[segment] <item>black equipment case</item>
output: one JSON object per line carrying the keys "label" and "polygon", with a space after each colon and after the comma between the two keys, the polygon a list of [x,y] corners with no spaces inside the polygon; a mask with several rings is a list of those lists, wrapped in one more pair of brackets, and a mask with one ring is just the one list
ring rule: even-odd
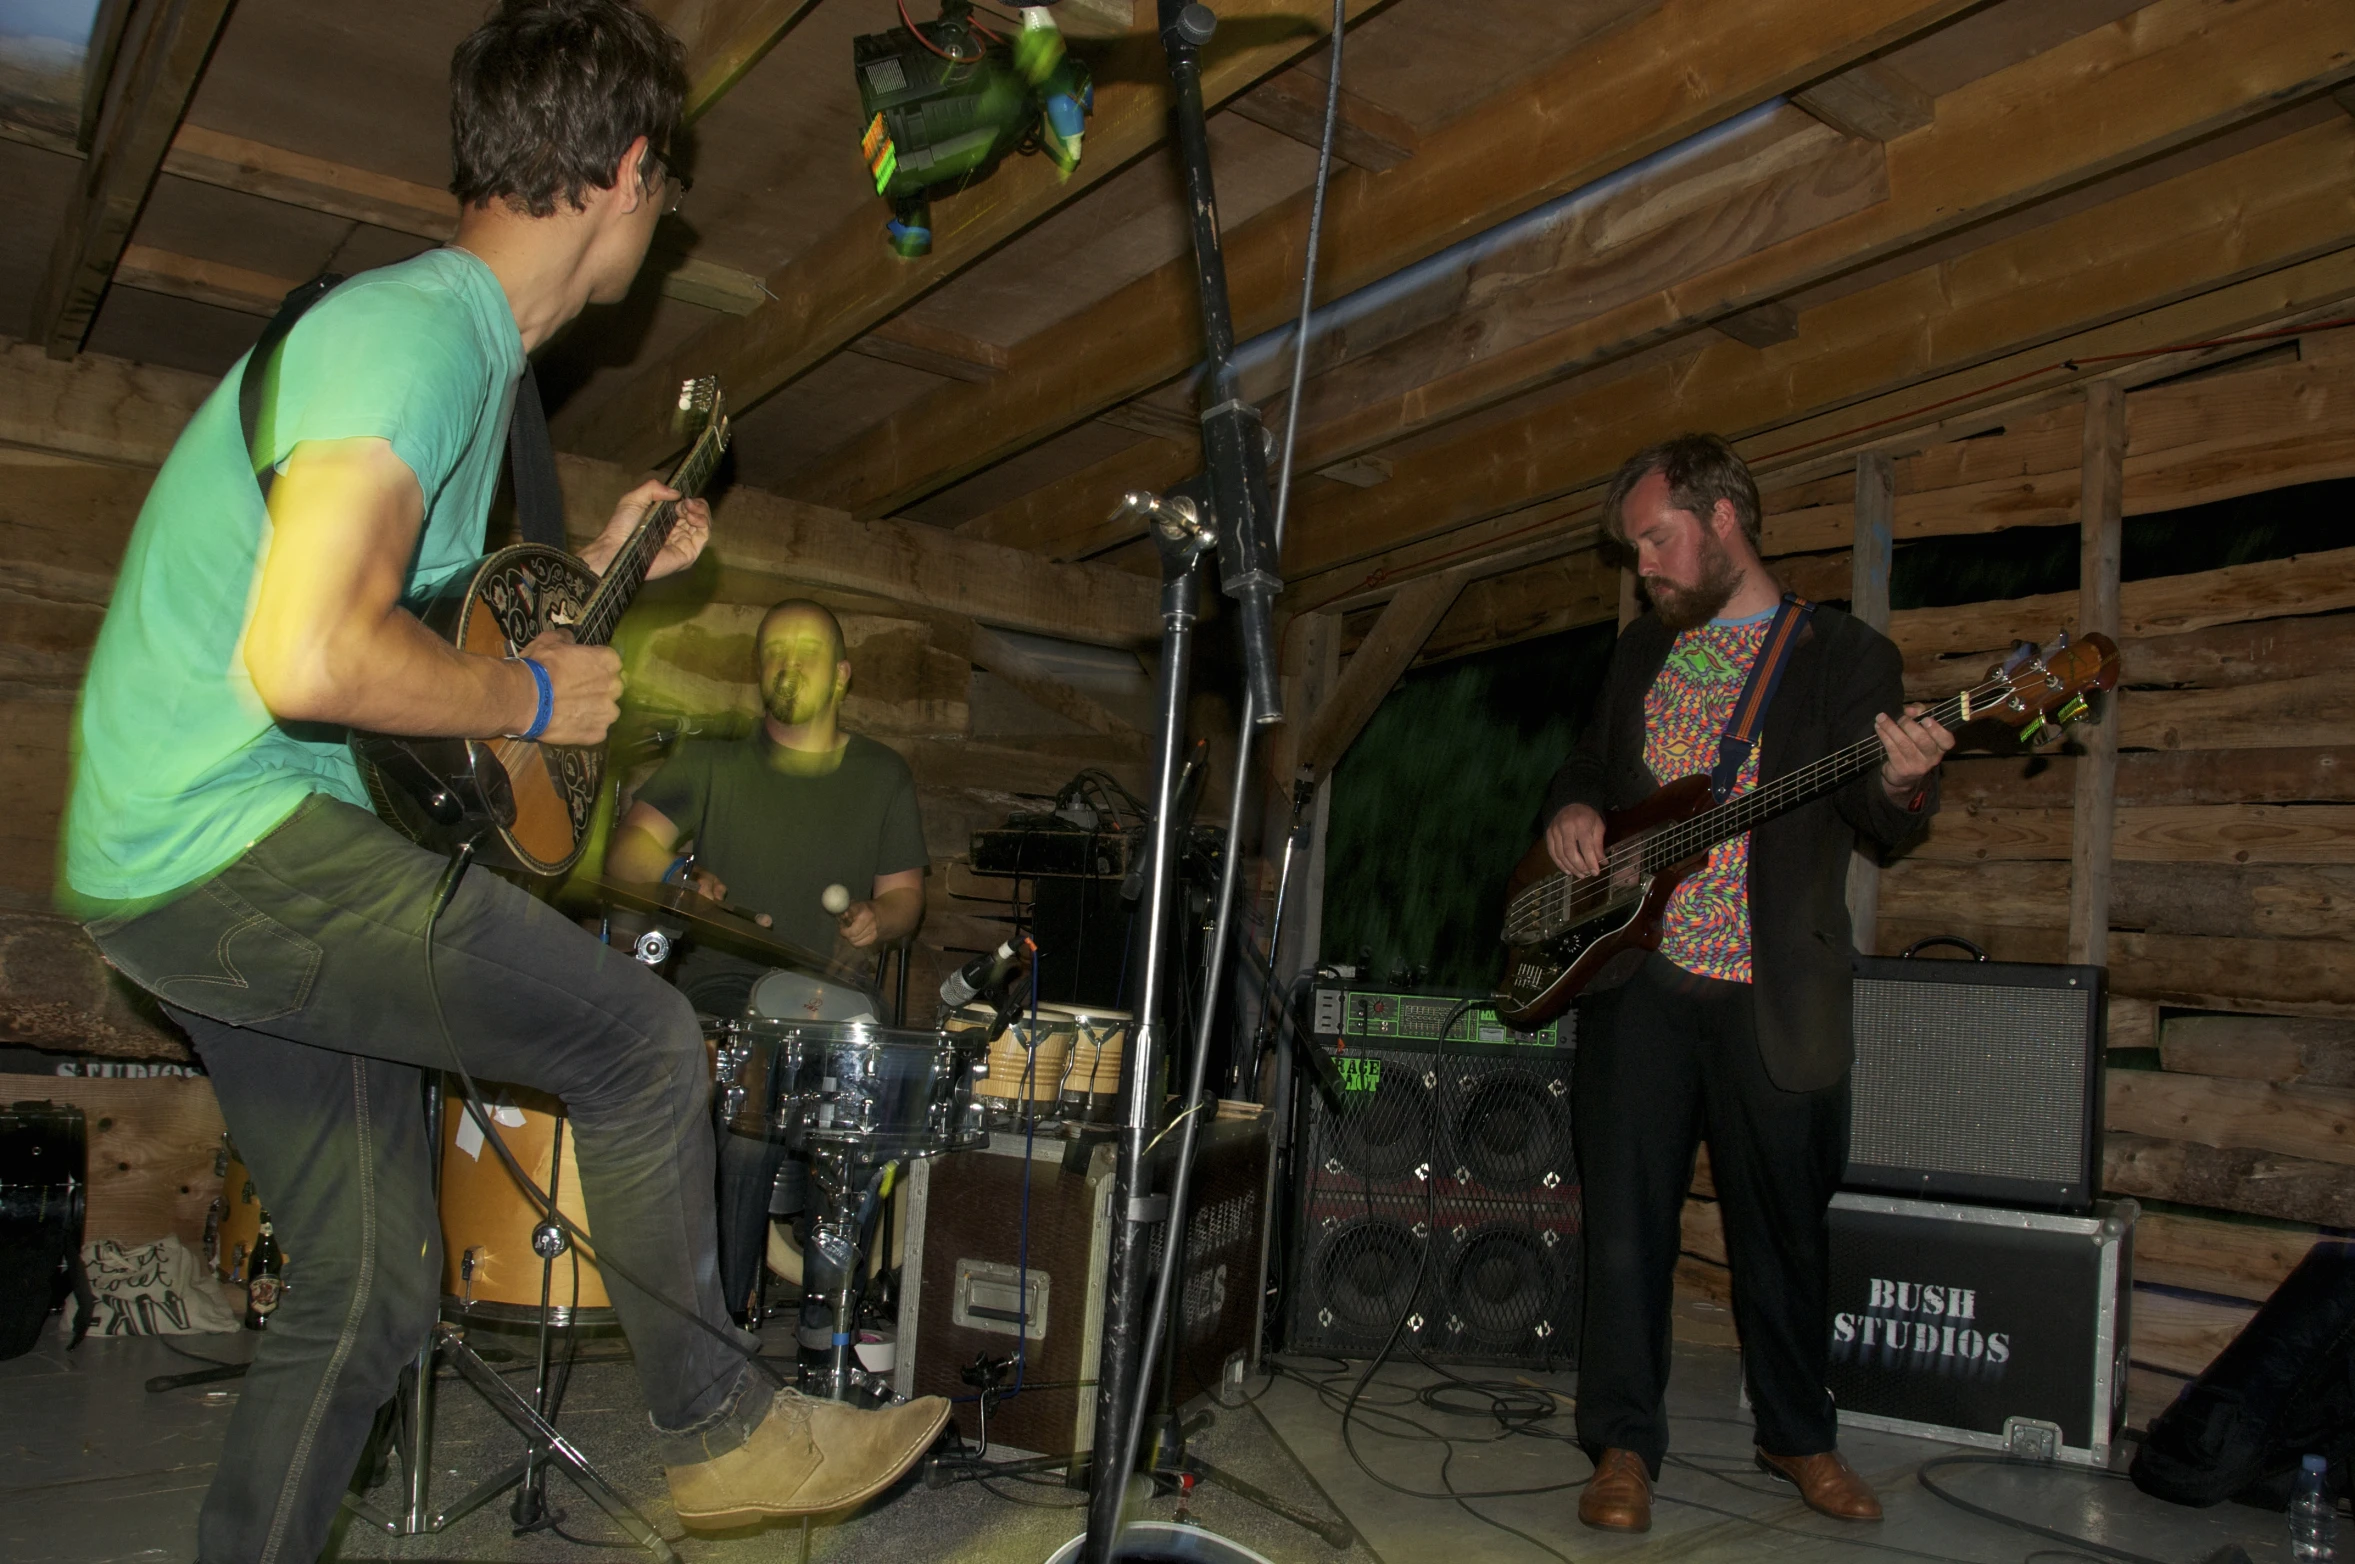
{"label": "black equipment case", "polygon": [[2106,1467],[2124,1409],[2135,1201],[2099,1202],[2088,1216],[1955,1205],[1842,1192],[1830,1208],[1829,1382],[1842,1423],[2096,1467]]}

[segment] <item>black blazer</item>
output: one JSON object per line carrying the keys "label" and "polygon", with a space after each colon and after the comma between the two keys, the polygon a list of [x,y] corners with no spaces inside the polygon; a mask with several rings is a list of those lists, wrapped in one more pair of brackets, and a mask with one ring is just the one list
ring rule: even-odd
{"label": "black blazer", "polygon": [[[1838,1083],[1852,1062],[1851,929],[1845,894],[1851,854],[1860,835],[1886,851],[1920,830],[1938,806],[1936,773],[1917,811],[1890,801],[1875,770],[1833,793],[1767,821],[1752,832],[1748,887],[1757,1032],[1764,1063],[1772,1081],[1787,1091],[1815,1091]],[[1760,760],[1762,784],[1872,735],[1875,713],[1898,713],[1902,705],[1902,658],[1891,640],[1842,611],[1818,605],[1765,717]],[[1607,813],[1636,804],[1669,778],[1655,779],[1643,762],[1645,699],[1675,636],[1649,612],[1630,625],[1617,641],[1595,716],[1549,786],[1544,819],[1577,802]]]}

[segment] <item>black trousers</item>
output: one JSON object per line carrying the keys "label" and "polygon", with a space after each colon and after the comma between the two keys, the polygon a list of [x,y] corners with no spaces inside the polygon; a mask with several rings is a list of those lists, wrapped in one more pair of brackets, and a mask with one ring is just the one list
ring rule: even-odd
{"label": "black trousers", "polygon": [[[424,926],[444,865],[361,810],[318,794],[214,878],[137,917],[101,919],[89,928],[110,962],[161,1000],[193,1041],[287,1255],[287,1291],[244,1382],[199,1521],[198,1556],[208,1564],[304,1564],[318,1557],[375,1414],[433,1327],[441,1281],[442,1243],[421,1104],[422,1075],[450,1062],[426,976]],[[605,1279],[633,1352],[663,1464],[691,1464],[742,1445],[769,1408],[771,1387],[744,1356],[757,1343],[728,1325],[715,1256],[708,1074],[700,1031],[688,1002],[643,967],[485,869],[467,874],[434,933],[433,971],[451,1038],[474,1076],[543,1090],[565,1101],[579,1148],[578,1175],[597,1252],[658,1291],[642,1292],[609,1267]]]}
{"label": "black trousers", "polygon": [[1783,1091],[1769,1079],[1757,1045],[1751,986],[1698,977],[1653,954],[1628,983],[1586,1002],[1574,1072],[1573,1119],[1584,1191],[1585,1284],[1576,1432],[1591,1457],[1616,1447],[1640,1454],[1656,1478],[1670,1439],[1664,1398],[1670,1369],[1670,1313],[1685,1202],[1699,1142],[1707,1141],[1733,1280],[1734,1309],[1759,1445],[1780,1456],[1820,1453],[1836,1447],[1835,1411],[1825,1384],[1828,1349],[1826,1212],[1845,1158],[1848,1082],[1812,1094]]}

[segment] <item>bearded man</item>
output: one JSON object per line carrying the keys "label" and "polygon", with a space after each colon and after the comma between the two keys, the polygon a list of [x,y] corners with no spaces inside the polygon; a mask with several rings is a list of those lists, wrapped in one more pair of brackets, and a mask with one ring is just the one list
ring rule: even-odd
{"label": "bearded man", "polygon": [[[761,620],[756,647],[764,721],[742,739],[685,739],[638,793],[608,852],[608,871],[616,880],[650,882],[665,878],[683,841],[693,839],[692,888],[760,915],[783,940],[824,954],[840,940],[864,951],[911,935],[921,922],[928,855],[911,771],[897,752],[838,723],[851,678],[841,626],[829,609],[805,598],[775,604]],[[773,1191],[786,1212],[800,1208],[805,1181],[780,1144],[723,1131],[720,1147],[719,1227],[722,1292],[739,1315],[748,1308],[765,1248]],[[678,984],[699,1012],[739,1016],[764,967],[723,952],[697,947],[681,961]],[[845,886],[857,898],[839,915],[825,911],[821,898],[831,885]]]}
{"label": "bearded man", "polygon": [[[1879,770],[1718,846],[1669,901],[1661,943],[1624,983],[1586,1000],[1574,1073],[1573,1120],[1584,1187],[1586,1279],[1576,1429],[1597,1469],[1580,1502],[1580,1520],[1597,1529],[1644,1531],[1668,1437],[1665,1397],[1680,1216],[1700,1140],[1707,1139],[1733,1280],[1734,1306],[1763,1470],[1795,1484],[1810,1507],[1843,1520],[1879,1519],[1875,1494],[1837,1451],[1835,1410],[1824,1380],[1828,1353],[1826,1212],[1844,1163],[1852,1050],[1847,870],[1859,836],[1890,848],[1917,832],[1936,807],[1936,770],[1954,736],[1902,703],[1901,656],[1888,638],[1841,611],[1788,600],[1797,637],[1728,797],[1875,736],[1887,755]],[[1713,770],[1724,733],[1786,596],[1759,556],[1760,499],[1748,469],[1722,438],[1690,433],[1640,451],[1620,468],[1603,509],[1607,533],[1632,559],[1652,607],[1619,637],[1596,714],[1549,788],[1547,842],[1554,863],[1573,876],[1601,871],[1606,811],[1630,807],[1666,782]]]}

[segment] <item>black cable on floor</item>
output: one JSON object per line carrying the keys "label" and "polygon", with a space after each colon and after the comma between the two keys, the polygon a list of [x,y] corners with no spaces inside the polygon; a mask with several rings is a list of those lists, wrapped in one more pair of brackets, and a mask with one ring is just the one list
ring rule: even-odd
{"label": "black cable on floor", "polygon": [[[1933,1471],[1959,1466],[1991,1466],[2050,1471],[2069,1470],[2044,1462],[2030,1461],[2008,1456],[1959,1454],[1936,1458],[1919,1466],[1915,1478],[1922,1488],[1952,1507],[2007,1528],[2022,1531],[2102,1559],[2115,1560],[2123,1564],[2167,1564],[2154,1558],[2014,1517],[1964,1499],[1932,1480]],[[2123,1475],[2093,1468],[2083,1469],[2083,1475],[2124,1480]]]}

